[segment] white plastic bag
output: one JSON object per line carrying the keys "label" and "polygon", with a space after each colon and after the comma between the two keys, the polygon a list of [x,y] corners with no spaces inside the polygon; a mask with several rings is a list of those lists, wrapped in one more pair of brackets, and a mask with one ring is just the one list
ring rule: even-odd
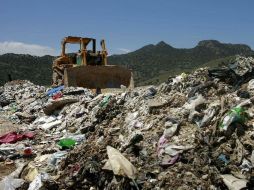
{"label": "white plastic bag", "polygon": [[136,169],[119,151],[114,148],[110,146],[107,146],[107,152],[109,159],[108,161],[103,168],[104,169],[113,170],[114,174],[117,175],[126,176],[130,178],[131,179],[135,179],[136,177],[137,170]]}
{"label": "white plastic bag", "polygon": [[25,181],[22,179],[16,179],[10,176],[6,176],[1,182],[0,180],[0,190],[14,190],[22,185]]}
{"label": "white plastic bag", "polygon": [[223,181],[228,188],[230,190],[239,190],[246,187],[247,181],[243,179],[239,179],[235,177],[234,176],[229,174],[224,174],[226,175],[221,175],[221,176],[223,180]]}

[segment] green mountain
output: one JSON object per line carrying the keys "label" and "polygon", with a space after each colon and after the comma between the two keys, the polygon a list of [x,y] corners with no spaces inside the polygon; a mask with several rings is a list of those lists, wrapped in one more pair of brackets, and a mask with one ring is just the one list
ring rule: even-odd
{"label": "green mountain", "polygon": [[5,55],[0,55],[0,85],[2,85],[6,82],[8,81],[8,75],[11,75],[12,80],[16,79],[29,80],[37,84],[43,85],[47,85],[51,84],[52,69],[51,68],[54,57],[48,55],[40,57],[36,56],[27,55],[19,54],[3,54]]}
{"label": "green mountain", "polygon": [[[162,41],[155,45],[150,44],[130,53],[121,55],[113,55],[108,57],[109,64],[120,65],[132,69],[134,73],[135,84],[140,85],[155,84],[167,80],[168,77],[184,72],[189,72],[199,67],[210,66],[216,66],[222,62],[230,62],[237,54],[245,56],[254,56],[254,53],[249,46],[242,44],[227,44],[214,40],[206,40],[198,43],[196,47],[187,49],[175,48]],[[54,57],[50,56],[46,56],[40,57],[28,55],[6,54],[0,56],[0,85],[4,84],[8,79],[8,74],[11,75],[12,79],[26,79],[41,85],[51,85],[51,67]]]}
{"label": "green mountain", "polygon": [[245,56],[253,56],[254,53],[249,46],[241,44],[229,44],[221,43],[215,40],[206,40],[204,41],[200,41],[196,47],[188,49],[175,48],[169,45],[162,41],[155,45],[148,45],[142,48],[130,53],[122,55],[113,55],[109,57],[109,64],[120,65],[124,65],[125,67],[133,69],[135,78],[136,84],[140,85],[144,85],[154,83],[159,83],[166,80],[170,76],[184,72],[189,72],[197,68],[205,66],[215,66],[224,61],[225,62],[230,61],[231,57],[237,54]]}

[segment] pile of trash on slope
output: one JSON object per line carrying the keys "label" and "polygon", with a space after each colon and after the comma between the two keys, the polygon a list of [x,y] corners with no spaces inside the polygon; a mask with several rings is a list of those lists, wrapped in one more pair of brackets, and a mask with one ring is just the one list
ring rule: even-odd
{"label": "pile of trash on slope", "polygon": [[86,89],[70,87],[66,88],[62,86],[51,89],[35,85],[27,81],[13,81],[0,88],[0,189],[27,189],[31,190],[44,189],[196,189],[254,189],[254,132],[253,128],[254,114],[254,58],[237,57],[235,62],[224,68],[215,69],[201,68],[190,74],[183,73],[158,86],[143,87],[119,93],[109,93],[97,95]]}

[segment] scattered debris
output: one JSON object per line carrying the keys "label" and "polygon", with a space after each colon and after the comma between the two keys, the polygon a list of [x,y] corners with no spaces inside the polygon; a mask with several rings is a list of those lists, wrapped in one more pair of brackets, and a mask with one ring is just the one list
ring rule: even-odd
{"label": "scattered debris", "polygon": [[[87,89],[61,86],[57,88],[49,89],[35,85],[28,81],[13,81],[0,88],[0,162],[1,176],[0,189],[73,189],[242,189],[253,189],[254,179],[254,133],[253,129],[254,119],[254,98],[254,77],[253,73],[254,59],[239,57],[229,67],[210,70],[206,68],[201,68],[190,74],[182,74],[158,86],[141,87],[128,91],[96,95]],[[20,170],[14,175],[10,174],[16,168]],[[18,166],[22,162],[22,169]]]}

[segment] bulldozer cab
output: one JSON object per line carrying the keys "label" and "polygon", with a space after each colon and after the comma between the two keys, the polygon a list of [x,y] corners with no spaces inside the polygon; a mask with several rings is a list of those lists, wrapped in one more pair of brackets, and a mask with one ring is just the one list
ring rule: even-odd
{"label": "bulldozer cab", "polygon": [[[134,86],[132,74],[131,70],[121,67],[107,64],[107,52],[104,40],[101,40],[101,50],[99,51],[96,50],[96,40],[92,38],[86,38],[67,36],[62,41],[62,51],[60,57],[56,59],[53,63],[53,74],[52,78],[53,82],[53,86],[65,85],[66,86],[78,86],[93,89],[116,88],[120,88],[122,84],[127,87],[132,87]],[[66,44],[79,44],[79,51],[71,54],[66,53]]]}
{"label": "bulldozer cab", "polygon": [[[103,39],[101,42],[102,51],[96,51],[96,39],[90,38],[70,37],[71,36],[64,38],[62,42],[62,56],[69,56],[71,60],[71,62],[77,66],[86,65],[107,65],[106,60],[107,52],[105,48],[105,43]],[[79,45],[79,49],[76,53],[66,54],[66,48],[68,44],[77,44]]]}

